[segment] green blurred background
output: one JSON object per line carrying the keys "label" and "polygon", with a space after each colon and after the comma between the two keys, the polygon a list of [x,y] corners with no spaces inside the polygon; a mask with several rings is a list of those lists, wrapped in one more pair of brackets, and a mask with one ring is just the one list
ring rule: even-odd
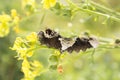
{"label": "green blurred background", "polygon": [[[33,14],[28,17],[24,15],[21,6],[21,0],[0,0],[0,13],[4,12],[9,14],[11,9],[16,9],[21,16],[25,17],[25,19],[24,20],[20,22],[20,29],[23,30],[21,33],[17,34],[13,31],[11,30],[10,34],[4,38],[0,38],[0,80],[19,80],[23,77],[23,73],[20,71],[21,65],[21,61],[17,61],[17,59],[13,57],[17,54],[15,52],[10,50],[9,47],[13,46],[14,41],[17,36],[21,36],[23,37],[27,35],[31,32],[37,32],[41,30],[43,30],[47,28],[51,28],[58,31],[61,35],[68,37],[76,35],[79,36],[84,32],[87,31],[97,36],[109,38],[120,38],[120,23],[113,21],[108,21],[107,24],[102,24],[105,19],[105,18],[101,16],[97,21],[94,21],[94,17],[84,13],[84,12],[77,13],[75,17],[72,20],[68,17],[56,15],[55,13],[49,10],[42,10],[38,9],[39,11],[40,12],[36,13]],[[44,73],[40,76],[35,79],[38,80],[120,80],[120,49],[100,49],[95,52],[94,57],[94,63],[92,63],[91,52],[87,53],[81,52],[78,54],[75,53],[71,54],[67,54],[64,59],[62,64],[63,64],[64,69],[64,73],[60,74],[55,71],[49,71]],[[49,65],[48,58],[53,51],[54,50],[48,49],[39,49],[41,50],[37,50],[33,56],[33,59],[36,59],[40,61],[46,67]],[[107,7],[112,9],[116,11],[120,11],[120,0],[96,0],[96,2]],[[40,4],[40,0],[37,0],[37,3]],[[78,2],[81,0],[75,0],[74,1]],[[42,20],[42,19],[44,15],[44,20]]]}

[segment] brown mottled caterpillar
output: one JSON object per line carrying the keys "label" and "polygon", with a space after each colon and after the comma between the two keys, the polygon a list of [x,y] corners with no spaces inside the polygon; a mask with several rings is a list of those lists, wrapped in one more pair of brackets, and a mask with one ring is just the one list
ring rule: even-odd
{"label": "brown mottled caterpillar", "polygon": [[85,49],[92,48],[96,48],[98,45],[98,41],[94,38],[90,38],[92,37],[88,38],[83,37],[81,38],[78,37],[74,38],[67,38],[63,37],[58,33],[53,30],[49,29],[46,29],[44,33],[44,31],[40,31],[38,34],[38,38],[40,42],[42,45],[46,45],[48,47],[58,49],[60,50],[60,52],[68,51],[70,53],[74,52],[72,51],[79,52],[80,50],[85,51],[87,50]]}

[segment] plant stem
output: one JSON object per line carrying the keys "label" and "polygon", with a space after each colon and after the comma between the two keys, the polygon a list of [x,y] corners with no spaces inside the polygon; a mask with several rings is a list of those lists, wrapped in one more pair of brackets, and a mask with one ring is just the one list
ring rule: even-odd
{"label": "plant stem", "polygon": [[120,22],[120,19],[114,16],[112,16],[108,14],[101,13],[96,11],[91,11],[93,10],[79,8],[79,10],[83,11],[90,14],[93,14],[101,16],[108,18],[109,18],[115,21]]}
{"label": "plant stem", "polygon": [[79,11],[79,10],[85,12],[89,14],[93,14],[101,16],[108,18],[110,18],[110,19],[115,21],[120,22],[120,18],[117,16],[118,14],[119,16],[120,12],[119,14],[118,12],[116,16],[111,15],[110,13],[112,12],[113,14],[114,11],[108,8],[104,7],[99,4],[92,2],[91,3],[98,7],[99,7],[99,8],[102,12],[104,9],[105,12],[109,11],[107,12],[109,13],[104,13],[93,10],[88,9],[84,9],[81,7],[80,7],[71,1],[70,0],[66,0],[70,6],[74,7],[75,8]]}
{"label": "plant stem", "polygon": [[106,13],[112,14],[110,15],[120,16],[120,13],[115,11],[111,9],[101,5],[95,2],[91,1],[90,0],[90,4],[94,6],[96,8]]}

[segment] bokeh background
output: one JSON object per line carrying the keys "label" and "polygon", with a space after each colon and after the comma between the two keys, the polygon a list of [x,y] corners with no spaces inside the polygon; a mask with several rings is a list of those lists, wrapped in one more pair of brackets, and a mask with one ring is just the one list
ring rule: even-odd
{"label": "bokeh background", "polygon": [[[37,9],[40,11],[29,16],[26,16],[22,13],[24,12],[22,9],[21,4],[21,0],[0,0],[0,13],[4,12],[9,14],[11,9],[16,9],[20,15],[24,17],[23,21],[21,21],[19,26],[22,31],[22,32],[17,34],[13,31],[11,30],[9,35],[0,39],[0,80],[19,80],[23,77],[23,73],[21,71],[21,61],[16,61],[18,60],[14,57],[16,54],[16,52],[9,49],[9,47],[13,46],[14,41],[17,36],[21,36],[24,37],[30,33],[31,32],[39,32],[40,30],[44,30],[47,28],[51,28],[57,31],[62,35],[66,37],[77,36],[81,36],[82,34],[83,33],[87,31],[91,34],[102,37],[115,39],[116,38],[120,38],[120,22],[111,21],[107,21],[107,23],[103,24],[104,19],[105,21],[105,17],[100,16],[98,20],[94,22],[94,16],[91,16],[83,12],[81,12],[77,13],[75,17],[71,20],[71,19],[72,18],[63,16],[57,15],[53,12],[50,10],[45,10]],[[55,71],[49,71],[44,73],[40,76],[35,79],[38,80],[87,80],[120,80],[120,49],[100,49],[95,52],[94,57],[94,63],[92,62],[91,53],[93,52],[84,53],[86,52],[81,52],[77,54],[76,53],[68,54],[67,55],[63,60],[64,63],[60,63],[63,64],[64,72],[61,74]],[[33,56],[33,59],[37,59],[38,60],[47,68],[48,64],[49,66],[48,58],[53,51],[54,50],[48,49],[39,49],[41,50],[37,50]],[[114,10],[120,12],[120,0],[93,0],[98,3]],[[37,4],[41,4],[41,0],[36,0]],[[74,1],[78,2],[81,0],[75,0]],[[44,20],[43,18],[44,15]]]}

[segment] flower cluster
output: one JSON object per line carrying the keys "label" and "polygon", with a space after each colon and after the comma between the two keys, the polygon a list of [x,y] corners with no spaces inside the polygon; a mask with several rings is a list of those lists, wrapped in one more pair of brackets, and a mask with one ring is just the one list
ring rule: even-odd
{"label": "flower cluster", "polygon": [[0,37],[2,37],[6,36],[9,32],[9,23],[12,19],[10,18],[12,17],[6,14],[2,14],[1,16],[0,14]]}
{"label": "flower cluster", "polygon": [[14,9],[11,10],[11,15],[6,14],[4,13],[0,15],[0,37],[4,37],[4,36],[8,35],[9,31],[10,31],[10,27],[14,25],[15,27],[14,26],[15,30],[14,28],[15,32],[19,32],[18,26],[19,22],[19,17],[16,10]]}
{"label": "flower cluster", "polygon": [[28,57],[31,57],[33,54],[33,50],[36,46],[37,38],[37,34],[34,32],[32,33],[25,38],[27,39],[22,39],[21,37],[17,37],[12,48],[10,49],[15,50],[16,50],[16,52],[18,53],[18,57],[17,55],[18,59],[22,59],[22,60]]}
{"label": "flower cluster", "polygon": [[24,59],[22,63],[22,71],[24,74],[24,78],[21,80],[34,80],[35,77],[40,75],[41,72],[43,67],[39,61],[36,61],[30,62],[26,59]]}
{"label": "flower cluster", "polygon": [[32,57],[35,47],[36,49],[37,41],[37,34],[34,32],[29,35],[24,39],[20,37],[17,37],[13,46],[11,49],[14,50],[16,50],[17,54],[18,52],[17,58],[18,56],[18,60],[23,60],[22,65],[22,71],[24,74],[24,78],[21,80],[34,80],[35,77],[41,74],[39,73],[41,72],[43,67],[41,63],[40,62],[35,60],[36,61],[32,61],[32,62],[27,59],[31,57]]}
{"label": "flower cluster", "polygon": [[19,25],[20,19],[19,15],[15,9],[12,9],[11,12],[11,16],[13,20],[14,21],[12,21],[14,26],[13,29],[16,33],[19,33],[20,32]]}

